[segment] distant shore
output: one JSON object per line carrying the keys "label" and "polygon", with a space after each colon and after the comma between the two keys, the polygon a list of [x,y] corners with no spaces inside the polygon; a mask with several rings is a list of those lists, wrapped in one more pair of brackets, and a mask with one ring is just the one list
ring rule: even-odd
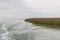
{"label": "distant shore", "polygon": [[40,24],[51,25],[60,25],[60,18],[29,18],[24,20],[27,22],[28,22],[36,24]]}

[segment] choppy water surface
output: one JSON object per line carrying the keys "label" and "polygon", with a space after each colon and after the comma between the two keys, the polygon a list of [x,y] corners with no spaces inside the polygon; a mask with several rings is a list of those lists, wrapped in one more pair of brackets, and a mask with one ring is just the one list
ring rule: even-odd
{"label": "choppy water surface", "polygon": [[[37,26],[33,25],[30,23],[26,22],[23,20],[5,20],[4,23],[6,27],[6,28],[10,35],[8,36],[12,38],[12,39],[19,40],[60,40],[60,30],[58,30],[46,28],[42,26]],[[2,20],[0,20],[0,35],[1,33],[2,35],[3,31],[1,28],[2,28],[1,24],[2,26]],[[6,32],[5,30],[4,32]],[[0,38],[1,38],[1,37],[0,36]]]}

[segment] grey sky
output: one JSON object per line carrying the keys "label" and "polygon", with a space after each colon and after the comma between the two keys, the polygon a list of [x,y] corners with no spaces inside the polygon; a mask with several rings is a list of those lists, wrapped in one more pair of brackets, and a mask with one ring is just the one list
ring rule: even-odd
{"label": "grey sky", "polygon": [[0,0],[0,17],[4,16],[9,18],[13,17],[14,18],[21,18],[34,17],[60,17],[60,0]]}

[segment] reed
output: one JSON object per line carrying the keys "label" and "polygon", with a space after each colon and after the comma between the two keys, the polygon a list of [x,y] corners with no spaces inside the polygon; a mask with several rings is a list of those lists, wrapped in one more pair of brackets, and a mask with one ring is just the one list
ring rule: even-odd
{"label": "reed", "polygon": [[40,24],[51,25],[60,25],[60,18],[29,18],[24,20],[27,22],[30,22],[36,24]]}

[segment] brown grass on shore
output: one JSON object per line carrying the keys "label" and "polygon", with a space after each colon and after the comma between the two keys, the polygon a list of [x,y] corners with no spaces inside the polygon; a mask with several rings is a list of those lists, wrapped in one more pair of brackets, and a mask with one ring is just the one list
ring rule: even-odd
{"label": "brown grass on shore", "polygon": [[43,24],[54,25],[60,25],[60,18],[28,18],[30,19],[25,19],[26,22],[30,22],[36,24]]}

